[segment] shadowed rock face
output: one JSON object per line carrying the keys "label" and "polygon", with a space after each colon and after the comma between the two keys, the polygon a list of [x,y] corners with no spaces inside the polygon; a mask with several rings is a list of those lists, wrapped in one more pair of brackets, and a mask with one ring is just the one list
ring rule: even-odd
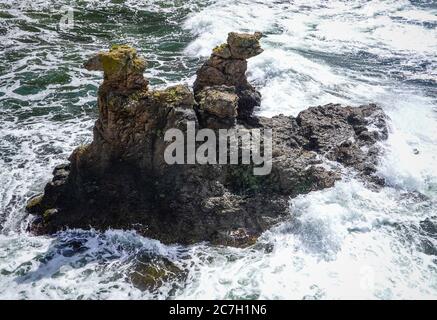
{"label": "shadowed rock face", "polygon": [[[125,46],[117,46],[90,59],[85,65],[90,70],[104,71],[104,80],[99,90],[98,98],[99,116],[93,129],[93,142],[89,145],[78,147],[69,158],[69,163],[55,167],[53,180],[47,184],[43,195],[35,197],[28,202],[27,210],[37,216],[31,228],[37,234],[51,233],[69,227],[104,229],[108,227],[134,229],[147,236],[169,243],[177,242],[186,244],[204,241],[225,245],[244,246],[253,243],[262,232],[289,216],[289,199],[300,194],[331,187],[341,176],[341,166],[347,166],[367,183],[375,185],[383,183],[375,174],[379,151],[376,142],[387,138],[386,118],[381,109],[373,104],[355,108],[332,104],[306,109],[295,118],[281,115],[270,118],[255,117],[249,107],[244,110],[250,95],[261,97],[245,78],[246,59],[260,53],[259,32],[253,35],[231,33],[226,44],[215,49],[211,57],[199,70],[193,93],[190,88],[180,85],[161,90],[149,90],[143,73],[146,63],[133,49]],[[209,128],[217,131],[222,128],[246,129],[255,128],[273,129],[272,172],[265,176],[253,176],[253,165],[223,165],[215,164],[169,165],[164,160],[164,151],[170,142],[164,141],[164,134],[168,129],[177,128],[186,133],[188,121],[194,122],[196,129]],[[338,164],[329,166],[326,159]]]}

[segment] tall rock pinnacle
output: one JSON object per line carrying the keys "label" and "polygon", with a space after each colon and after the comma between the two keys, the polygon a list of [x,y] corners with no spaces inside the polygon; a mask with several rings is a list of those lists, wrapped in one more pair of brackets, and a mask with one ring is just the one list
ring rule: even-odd
{"label": "tall rock pinnacle", "polygon": [[[210,57],[197,72],[197,77],[193,87],[195,95],[204,89],[208,87],[224,86],[233,87],[238,98],[238,119],[247,120],[251,117],[255,107],[260,105],[261,101],[261,95],[248,81],[246,76],[247,64],[246,60],[263,52],[259,42],[262,36],[258,31],[253,34],[232,32],[228,34],[227,43],[221,45],[214,48]],[[224,89],[216,88],[216,91]],[[229,91],[227,88],[223,90]]]}

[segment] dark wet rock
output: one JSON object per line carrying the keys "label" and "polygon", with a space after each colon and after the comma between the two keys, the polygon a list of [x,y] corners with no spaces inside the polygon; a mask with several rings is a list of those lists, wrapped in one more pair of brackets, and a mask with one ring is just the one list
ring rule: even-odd
{"label": "dark wet rock", "polygon": [[[312,107],[300,113],[296,120],[301,129],[303,148],[323,154],[329,159],[340,163],[346,166],[353,167],[359,172],[366,176],[371,176],[375,174],[379,151],[375,142],[387,139],[388,135],[386,124],[386,117],[382,110],[373,104],[362,106],[358,108],[346,107],[336,104],[329,104],[322,108],[318,107]],[[380,180],[374,178],[375,182]]]}
{"label": "dark wet rock", "polygon": [[134,265],[133,269],[129,274],[129,279],[133,286],[143,291],[153,291],[161,287],[167,282],[171,286],[171,290],[174,290],[181,286],[187,277],[187,272],[177,266],[169,260],[164,258],[159,259],[139,259]]}
{"label": "dark wet rock", "polygon": [[41,212],[42,208],[41,204],[44,195],[37,195],[33,197],[27,202],[26,209],[26,211],[30,213],[36,213]]}
{"label": "dark wet rock", "polygon": [[[330,187],[343,176],[340,169],[343,165],[354,171],[367,183],[378,181],[375,168],[380,152],[376,142],[387,138],[386,117],[378,106],[368,105],[355,108],[332,104],[309,108],[295,117],[279,115],[272,118],[255,117],[250,110],[260,98],[259,94],[247,81],[245,59],[260,53],[259,42],[260,35],[230,34],[227,44],[215,49],[211,57],[199,70],[193,93],[188,86],[179,85],[160,90],[150,90],[142,73],[145,63],[135,50],[122,46],[100,53],[86,64],[90,70],[104,70],[104,80],[99,90],[98,100],[99,116],[94,126],[92,143],[78,147],[69,158],[69,163],[55,168],[52,181],[46,185],[43,196],[29,200],[28,211],[42,217],[30,227],[37,234],[52,233],[65,228],[111,228],[134,229],[146,236],[158,239],[165,243],[180,243],[187,244],[206,241],[216,244],[243,246],[252,244],[261,233],[277,223],[289,217],[289,199],[298,195]],[[220,128],[247,129],[272,129],[272,169],[270,175],[258,176],[253,174],[254,164],[169,164],[164,161],[164,151],[171,142],[164,140],[167,129],[178,128],[187,134],[187,124],[190,120],[197,130],[207,127],[218,132]],[[334,162],[337,166],[332,166],[327,160]],[[239,152],[245,148],[239,144]]]}

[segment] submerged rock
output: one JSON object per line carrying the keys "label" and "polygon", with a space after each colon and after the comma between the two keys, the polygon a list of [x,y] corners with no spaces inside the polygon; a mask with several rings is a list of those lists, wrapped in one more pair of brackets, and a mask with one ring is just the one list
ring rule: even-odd
{"label": "submerged rock", "polygon": [[[243,246],[252,244],[262,232],[289,216],[289,198],[301,194],[330,187],[342,176],[342,166],[348,167],[368,183],[383,183],[374,173],[380,151],[376,142],[387,138],[386,118],[380,107],[369,105],[354,108],[331,104],[307,109],[295,117],[279,115],[272,118],[257,117],[252,114],[254,106],[259,105],[260,95],[248,82],[245,74],[247,65],[245,60],[262,52],[259,43],[260,35],[230,33],[226,44],[216,48],[208,61],[200,68],[193,92],[187,86],[179,85],[162,90],[150,90],[143,75],[146,64],[134,49],[124,46],[114,47],[108,52],[101,52],[86,63],[87,69],[104,71],[104,80],[99,90],[98,100],[99,116],[94,126],[92,143],[77,148],[69,158],[69,163],[55,168],[53,180],[46,185],[43,196],[29,200],[28,211],[39,216],[30,229],[39,234],[52,233],[65,228],[114,228],[135,229],[144,235],[169,243],[177,242],[187,244],[203,241],[224,245]],[[172,142],[163,138],[168,129],[179,129],[188,136],[188,123],[192,123],[196,132],[203,128],[213,129],[217,134],[223,127],[241,130],[257,129],[273,129],[271,174],[254,176],[254,163],[218,164],[216,157],[208,164],[168,164],[163,153]],[[239,143],[240,159],[245,146]]]}
{"label": "submerged rock", "polygon": [[175,290],[182,285],[179,285],[187,278],[187,274],[186,270],[181,269],[169,260],[164,258],[160,259],[143,259],[138,260],[133,269],[129,274],[129,279],[133,286],[134,286],[140,290],[152,292],[167,283],[171,286],[171,290]]}

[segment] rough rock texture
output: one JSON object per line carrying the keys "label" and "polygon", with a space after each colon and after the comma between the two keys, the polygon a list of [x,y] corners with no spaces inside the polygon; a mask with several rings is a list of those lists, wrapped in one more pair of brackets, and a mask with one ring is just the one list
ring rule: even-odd
{"label": "rough rock texture", "polygon": [[137,56],[137,51],[129,46],[121,45],[115,45],[107,52],[101,52],[87,62],[84,66],[89,70],[100,71],[104,71],[105,83],[106,87],[116,91],[128,93],[129,91],[147,88],[148,81],[143,77],[143,73],[147,65],[145,60]]}
{"label": "rough rock texture", "polygon": [[[143,234],[166,242],[192,243],[201,241],[238,246],[250,245],[266,229],[289,216],[289,198],[297,195],[330,187],[340,178],[342,165],[350,168],[368,183],[383,183],[374,175],[379,151],[376,142],[387,137],[386,118],[381,109],[373,104],[354,108],[331,104],[307,109],[295,117],[279,115],[272,118],[258,118],[249,113],[249,118],[236,118],[247,101],[244,90],[257,94],[245,78],[246,64],[245,59],[260,53],[259,34],[251,35],[230,33],[227,44],[216,49],[208,62],[200,69],[193,94],[189,87],[180,85],[161,90],[149,90],[142,74],[146,62],[132,49],[124,46],[114,47],[108,52],[101,52],[84,65],[91,70],[104,70],[104,79],[98,94],[99,117],[95,123],[93,143],[78,147],[69,158],[69,163],[55,168],[53,180],[46,185],[43,195],[30,200],[27,209],[38,217],[30,228],[38,234],[55,232],[66,227],[124,228],[137,230]],[[164,151],[170,142],[163,141],[166,129],[177,128],[186,131],[188,121],[193,121],[197,128],[269,128],[273,129],[272,172],[265,176],[253,176],[253,164],[223,165],[215,164],[169,165],[164,160]],[[329,165],[330,161],[338,165]]]}
{"label": "rough rock texture", "polygon": [[226,43],[214,48],[210,57],[197,72],[197,78],[194,84],[193,88],[196,95],[206,87],[223,86],[234,87],[237,95],[239,97],[238,106],[238,118],[248,121],[251,117],[255,107],[260,105],[261,99],[261,95],[248,81],[246,76],[247,66],[247,59],[255,56],[263,52],[259,42],[262,36],[259,32],[252,34],[238,33],[230,32]]}
{"label": "rough rock texture", "polygon": [[132,270],[128,276],[131,283],[137,288],[143,291],[153,292],[159,288],[165,283],[172,286],[171,291],[179,289],[187,277],[187,271],[179,268],[172,262],[166,259],[154,259],[147,256],[138,256]]}
{"label": "rough rock texture", "polygon": [[222,85],[224,86],[217,86],[207,87],[200,91],[196,96],[198,104],[197,108],[199,121],[202,127],[213,128],[220,128],[231,127],[235,125],[238,113],[237,113],[239,97],[237,95],[235,91],[235,87],[229,87]]}

